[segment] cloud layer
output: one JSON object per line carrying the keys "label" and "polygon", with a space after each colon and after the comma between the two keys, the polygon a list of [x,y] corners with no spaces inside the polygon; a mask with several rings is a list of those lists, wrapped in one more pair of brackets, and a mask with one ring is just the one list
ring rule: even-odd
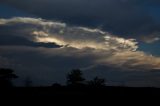
{"label": "cloud layer", "polygon": [[[160,30],[159,28],[160,24],[159,25],[159,20],[155,20],[156,17],[159,17],[159,10],[160,2],[157,0],[140,0],[142,1],[136,0],[100,0],[102,1],[96,0],[44,0],[29,0],[25,1],[15,0],[9,1],[11,0],[3,0],[1,1],[7,5],[10,5],[19,9],[46,19],[55,19],[64,21],[73,25],[83,25],[88,26],[95,27],[99,26],[105,30],[126,38],[132,37],[137,38],[142,35],[146,36],[151,34]],[[157,11],[152,11],[155,10]]]}
{"label": "cloud layer", "polygon": [[[85,70],[95,69],[96,67],[101,66],[118,68],[119,70],[128,71],[133,71],[131,72],[140,71],[147,72],[158,71],[160,68],[160,58],[153,56],[142,51],[137,50],[138,46],[138,42],[134,39],[128,39],[122,38],[102,30],[76,26],[71,26],[64,23],[54,21],[46,20],[40,18],[18,17],[14,18],[6,19],[0,19],[0,29],[1,27],[0,34],[0,41],[5,39],[1,36],[7,35],[8,39],[11,37],[19,38],[23,38],[23,39],[19,39],[21,43],[14,45],[15,41],[10,42],[6,40],[5,44],[0,44],[0,56],[4,58],[11,58],[15,60],[18,65],[19,69],[24,70],[29,70],[28,67],[32,67],[28,73],[38,73],[32,71],[36,70],[40,70],[41,73],[45,73],[42,69],[47,70],[46,74],[47,73],[50,73],[52,69],[58,70],[52,73],[57,74],[62,77],[61,73],[65,73],[69,70],[73,68],[81,68]],[[50,43],[48,44],[59,45],[48,48],[42,45]],[[47,75],[43,76],[44,74],[40,74],[41,78],[47,79]],[[23,44],[24,39],[28,41],[31,44]],[[33,45],[36,43],[42,43],[38,46]],[[12,44],[7,46],[7,43]],[[51,75],[48,80],[50,79]]]}
{"label": "cloud layer", "polygon": [[[40,19],[32,18],[27,18],[15,17],[17,18],[5,19],[0,19],[0,25],[9,25],[13,27],[13,26],[17,28],[16,26],[20,24],[20,25],[24,25],[24,28],[21,29],[21,31],[14,29],[20,32],[25,32],[29,35],[28,36],[20,35],[18,36],[29,37],[27,38],[36,42],[55,43],[58,45],[66,46],[76,48],[82,49],[83,48],[87,48],[110,50],[110,49],[117,50],[131,50],[135,51],[138,47],[137,46],[137,42],[133,39],[126,39],[118,37],[112,35],[107,32],[102,31],[98,29],[91,29],[83,27],[75,27],[67,26],[66,24],[58,22],[48,21]],[[33,28],[28,28],[31,27]]]}

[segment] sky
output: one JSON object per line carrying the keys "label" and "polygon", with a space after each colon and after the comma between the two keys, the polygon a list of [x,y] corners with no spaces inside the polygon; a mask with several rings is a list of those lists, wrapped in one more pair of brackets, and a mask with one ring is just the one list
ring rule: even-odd
{"label": "sky", "polygon": [[108,84],[112,85],[135,86],[142,87],[140,86],[160,87],[160,19],[159,21],[160,15],[160,0],[83,0],[11,0],[1,0],[0,3],[0,67],[5,68],[12,68],[19,77],[14,83],[18,86],[23,86],[26,78],[30,78],[35,86],[43,86],[50,85],[54,83],[58,83],[65,84],[66,80],[66,76],[68,72],[73,69],[81,69],[83,72],[86,79],[91,79],[97,76],[106,79]]}

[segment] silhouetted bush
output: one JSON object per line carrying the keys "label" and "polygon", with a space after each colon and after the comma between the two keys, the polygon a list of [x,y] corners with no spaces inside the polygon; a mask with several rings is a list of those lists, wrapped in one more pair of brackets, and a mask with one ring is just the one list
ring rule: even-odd
{"label": "silhouetted bush", "polygon": [[11,80],[17,78],[18,78],[18,76],[12,73],[15,72],[11,69],[7,69],[1,68],[0,71],[0,87],[11,87],[12,85],[12,84]]}
{"label": "silhouetted bush", "polygon": [[105,79],[100,78],[96,77],[92,80],[90,81],[88,81],[88,86],[95,87],[104,87],[105,85]]}

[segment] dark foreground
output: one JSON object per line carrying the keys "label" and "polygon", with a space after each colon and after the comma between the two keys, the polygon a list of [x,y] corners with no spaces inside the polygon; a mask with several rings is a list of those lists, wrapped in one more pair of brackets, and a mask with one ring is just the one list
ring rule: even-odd
{"label": "dark foreground", "polygon": [[141,96],[160,96],[160,88],[146,88],[126,87],[103,87],[99,88],[93,87],[15,87],[11,88],[2,88],[0,91],[1,96],[17,97],[21,97],[25,96],[26,97],[48,97],[46,96],[51,97],[70,97],[75,96],[73,97],[80,96],[90,97],[99,96],[115,96],[113,97],[120,96],[132,96],[136,95]]}
{"label": "dark foreground", "polygon": [[[10,100],[14,99],[18,102],[22,100],[26,102],[27,103],[30,101],[35,101],[39,103],[43,102],[46,103],[63,103],[65,102],[61,102],[64,100],[68,102],[83,101],[88,101],[93,102],[98,100],[102,100],[103,102],[107,101],[108,103],[109,99],[115,99],[114,100],[118,99],[122,99],[124,97],[130,98],[135,98],[135,97],[140,99],[143,97],[147,98],[151,98],[157,96],[159,96],[160,98],[160,89],[158,88],[140,88],[122,87],[104,87],[100,88],[88,87],[75,88],[71,87],[33,87],[27,88],[19,87],[15,88],[17,87],[13,88],[9,88],[1,89],[0,92],[0,97],[6,100]],[[108,99],[106,98],[110,98]]]}

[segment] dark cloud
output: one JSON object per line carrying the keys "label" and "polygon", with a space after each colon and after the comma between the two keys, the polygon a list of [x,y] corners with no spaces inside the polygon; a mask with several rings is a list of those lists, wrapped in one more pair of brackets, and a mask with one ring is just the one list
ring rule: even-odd
{"label": "dark cloud", "polygon": [[71,69],[87,67],[93,63],[91,60],[95,58],[92,56],[79,57],[79,58],[72,53],[71,52],[69,53],[62,50],[60,50],[61,52],[59,53],[59,50],[58,50],[54,48],[40,48],[24,46],[1,46],[0,49],[1,50],[0,55],[0,63],[2,59],[1,57],[8,61],[9,63],[8,58],[12,58],[16,64],[14,67],[12,67],[20,77],[18,80],[18,85],[21,85],[21,87],[24,83],[24,79],[29,76],[30,77],[31,77],[34,83],[34,85],[50,85],[55,82],[58,82],[64,84],[66,80],[66,76],[67,74]]}
{"label": "dark cloud", "polygon": [[54,48],[58,48],[61,47],[53,43],[36,43],[28,40],[22,37],[14,36],[8,35],[10,36],[4,35],[0,35],[0,39],[1,37],[0,42],[0,46],[5,46],[3,45],[10,46],[8,45],[17,46],[15,45],[20,46],[24,46],[39,47]]}
{"label": "dark cloud", "polygon": [[[153,86],[160,87],[159,83],[160,81],[159,76],[160,74],[158,70],[156,71],[143,71],[145,70],[137,71],[130,71],[112,66],[108,64],[109,65],[93,65],[93,61],[95,58],[93,55],[77,57],[75,53],[72,53],[73,49],[69,49],[66,53],[62,50],[47,48],[39,48],[23,46],[19,47],[17,46],[1,46],[0,49],[1,50],[0,55],[1,55],[0,60],[1,60],[3,56],[3,60],[5,59],[8,63],[8,58],[12,58],[16,64],[13,68],[20,77],[16,83],[18,84],[16,85],[24,85],[25,78],[29,76],[33,81],[34,86],[35,85],[50,85],[55,82],[65,84],[66,78],[67,73],[72,69],[79,68],[83,70],[84,75],[88,80],[96,76],[98,76],[102,78],[105,78],[110,85],[141,86]],[[58,52],[61,51],[61,53]]]}
{"label": "dark cloud", "polygon": [[[11,46],[16,45],[21,47],[22,45],[23,50],[22,51],[27,47],[25,46],[38,47],[47,47],[49,42],[50,43],[56,44],[61,48],[53,50],[45,49],[43,51],[39,51],[39,52],[46,53],[47,56],[52,56],[56,55],[65,56],[73,56],[76,54],[75,58],[86,56],[84,57],[92,56],[91,61],[95,64],[106,64],[113,65],[116,67],[120,67],[120,68],[137,70],[141,69],[146,70],[155,69],[159,69],[160,58],[147,54],[146,53],[141,51],[137,51],[138,45],[137,46],[137,41],[133,39],[126,39],[114,36],[113,35],[98,29],[92,29],[83,27],[69,26],[67,24],[53,21],[38,19],[40,18],[38,18],[14,17],[16,18],[4,19],[0,19],[1,34],[2,40],[5,40],[0,43],[5,46],[10,44]],[[55,44],[51,48],[55,49]]]}
{"label": "dark cloud", "polygon": [[[125,39],[116,36],[120,36],[132,38],[139,38],[143,41],[150,43],[159,40],[159,35],[157,36],[160,26],[149,11],[150,7],[158,6],[160,3],[158,0],[110,0],[38,0],[29,0],[25,1],[19,0],[0,0],[6,5],[14,7],[18,10],[38,16],[47,20],[36,18],[17,17],[8,19],[0,18],[0,64],[4,61],[4,66],[8,66],[12,63],[17,63],[13,67],[21,77],[21,82],[26,76],[31,76],[37,85],[47,85],[57,81],[64,84],[66,72],[74,68],[81,68],[87,77],[88,78],[96,76],[104,77],[113,84],[115,82],[122,85],[124,81],[126,85],[151,86],[159,86],[159,80],[160,58],[153,56],[142,51],[136,50],[139,46],[134,39]],[[95,27],[98,29],[92,29],[84,27],[76,27],[79,26],[86,26]],[[69,23],[70,25],[54,21],[50,20],[58,20]],[[102,32],[99,28],[106,30]],[[14,62],[10,62],[13,58]],[[112,32],[113,34],[107,33]],[[62,43],[63,47],[60,46]]]}
{"label": "dark cloud", "polygon": [[34,16],[23,11],[19,10],[15,8],[13,7],[15,6],[9,6],[5,5],[2,3],[0,3],[0,13],[1,13],[0,17],[3,18],[8,18],[16,16],[22,16],[20,17],[30,16]]}
{"label": "dark cloud", "polygon": [[[29,36],[29,33],[28,35],[24,33],[18,33],[16,32],[17,28],[10,27],[0,26],[0,46],[8,45],[8,46],[10,45],[15,46],[13,45],[17,46],[15,45],[20,46],[24,46],[39,47],[54,48],[58,48],[62,46],[59,46],[54,43],[43,43],[39,42],[39,44],[37,41],[37,43],[25,38],[25,37],[22,36]],[[23,34],[24,35],[19,35],[19,34]]]}
{"label": "dark cloud", "polygon": [[135,0],[100,0],[102,1],[96,0],[29,0],[25,1],[19,0],[5,0],[3,2],[16,7],[18,8],[37,15],[43,18],[48,19],[55,19],[60,20],[73,24],[88,26],[95,27],[99,26],[100,27],[115,34],[124,35],[122,36],[128,37],[130,34],[132,37],[137,35],[138,36],[142,34],[145,35],[150,34],[156,31],[159,31],[160,27],[159,28],[160,25],[156,23],[153,17],[148,11],[150,6],[156,5],[160,5],[160,2],[157,0],[141,0],[143,1]]}
{"label": "dark cloud", "polygon": [[153,72],[151,71],[147,72],[141,71],[128,71],[122,70],[118,68],[107,66],[97,66],[95,67],[94,67],[90,69],[88,69],[84,71],[85,75],[88,79],[91,79],[95,77],[96,76],[100,76],[98,77],[105,78],[107,80],[107,84],[112,85],[126,86],[145,87],[152,87],[156,86],[158,87],[160,86],[159,82],[160,82],[159,78],[160,72],[158,71]]}

